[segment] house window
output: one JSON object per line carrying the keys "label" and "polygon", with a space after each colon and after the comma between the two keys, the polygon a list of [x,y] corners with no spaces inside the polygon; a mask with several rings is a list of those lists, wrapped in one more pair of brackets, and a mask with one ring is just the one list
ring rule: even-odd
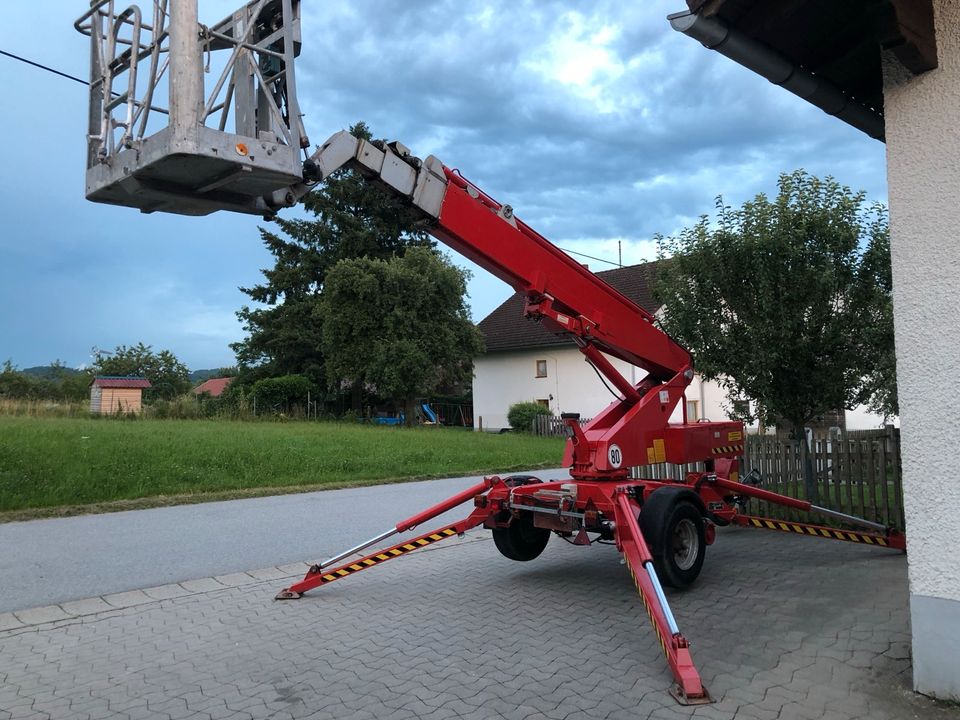
{"label": "house window", "polygon": [[687,422],[690,423],[697,422],[700,418],[698,411],[698,400],[689,400],[686,402]]}
{"label": "house window", "polygon": [[547,377],[547,360],[536,360],[536,378],[542,378]]}
{"label": "house window", "polygon": [[550,405],[549,404],[549,399],[537,399],[536,402],[542,406],[549,409]]}

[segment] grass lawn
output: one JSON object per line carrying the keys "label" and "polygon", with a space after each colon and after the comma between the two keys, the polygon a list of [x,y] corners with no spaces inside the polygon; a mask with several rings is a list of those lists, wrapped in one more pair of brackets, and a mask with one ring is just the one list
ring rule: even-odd
{"label": "grass lawn", "polygon": [[497,435],[436,427],[411,429],[318,422],[271,423],[267,422],[85,419],[0,416],[0,521],[76,511],[75,506],[103,505],[86,510],[105,510],[301,490],[485,473],[503,473],[524,469],[560,466],[563,440],[516,434]]}

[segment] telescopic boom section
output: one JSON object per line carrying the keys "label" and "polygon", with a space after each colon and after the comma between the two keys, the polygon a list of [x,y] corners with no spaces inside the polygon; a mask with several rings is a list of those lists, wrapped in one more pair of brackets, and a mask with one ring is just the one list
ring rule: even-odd
{"label": "telescopic boom section", "polygon": [[667,380],[692,363],[689,353],[654,326],[652,316],[574,260],[513,215],[512,210],[475,191],[462,177],[444,167],[449,184],[434,235],[451,247],[497,276],[528,297],[527,314],[540,319],[552,331],[570,333],[585,339],[603,352],[645,369],[658,380]]}
{"label": "telescopic boom section", "polygon": [[411,156],[404,146],[395,143],[380,147],[341,131],[330,138],[312,158],[320,178],[348,163],[410,201],[431,224],[429,231],[438,239],[526,295],[528,316],[541,320],[550,331],[570,333],[607,354],[647,370],[655,380],[667,381],[692,364],[689,353],[654,326],[652,316],[570,257],[513,215],[511,206],[499,204],[432,156],[423,161]]}

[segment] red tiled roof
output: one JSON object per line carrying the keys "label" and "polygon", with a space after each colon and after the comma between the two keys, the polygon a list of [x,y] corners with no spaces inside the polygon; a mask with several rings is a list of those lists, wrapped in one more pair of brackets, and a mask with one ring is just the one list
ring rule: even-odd
{"label": "red tiled roof", "polygon": [[[487,353],[537,347],[571,345],[574,341],[567,335],[550,333],[540,324],[523,317],[525,297],[517,292],[477,324],[485,339]],[[657,263],[651,262],[595,273],[598,277],[628,298],[652,314],[658,310],[659,304],[654,300],[651,286]]]}
{"label": "red tiled roof", "polygon": [[92,384],[102,388],[147,388],[151,387],[151,383],[145,378],[141,377],[132,377],[126,376],[122,377],[114,376],[102,376],[94,378]]}
{"label": "red tiled roof", "polygon": [[212,378],[207,380],[192,390],[194,394],[199,395],[207,392],[211,397],[219,397],[224,391],[234,378],[232,377],[226,377],[224,378]]}

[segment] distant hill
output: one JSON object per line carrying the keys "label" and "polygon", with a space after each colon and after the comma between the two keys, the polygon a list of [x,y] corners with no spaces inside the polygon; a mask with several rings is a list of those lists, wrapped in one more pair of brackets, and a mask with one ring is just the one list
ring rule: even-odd
{"label": "distant hill", "polygon": [[[68,376],[80,374],[85,371],[72,368],[55,368],[49,365],[44,366],[36,366],[19,370],[22,374],[46,380],[55,380],[58,376],[58,372]],[[190,381],[195,385],[208,379],[220,376],[220,368],[213,368],[211,369],[201,369],[190,372],[189,377]]]}
{"label": "distant hill", "polygon": [[219,375],[220,368],[216,368],[212,369],[204,369],[192,371],[189,376],[191,382],[195,384],[199,383],[211,378],[220,376]]}
{"label": "distant hill", "polygon": [[[85,371],[72,368],[55,368],[49,365],[26,368],[18,371],[23,374],[43,379],[52,380],[58,377],[57,372],[70,376],[79,374]],[[192,383],[196,384],[220,375],[220,368],[214,368],[210,369],[201,369],[190,372],[189,378]]]}
{"label": "distant hill", "polygon": [[48,365],[44,366],[36,366],[19,370],[22,374],[48,380],[52,380],[56,379],[61,375],[67,375],[67,376],[80,374],[82,371],[77,369],[64,367],[58,368]]}

